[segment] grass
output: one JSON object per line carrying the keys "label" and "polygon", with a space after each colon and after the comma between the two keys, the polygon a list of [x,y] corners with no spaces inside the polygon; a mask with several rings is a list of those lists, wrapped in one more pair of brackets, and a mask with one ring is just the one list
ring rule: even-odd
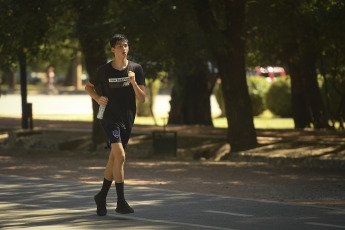
{"label": "grass", "polygon": [[[269,117],[259,116],[254,118],[254,125],[256,129],[294,129],[294,123],[292,118],[287,118]],[[53,120],[76,121],[86,121],[91,122],[93,117],[89,114],[43,114],[35,115],[35,113],[33,119]],[[138,115],[135,119],[135,124],[140,125],[155,125],[154,121],[152,117],[138,117]],[[213,118],[214,127],[219,128],[227,128],[228,126],[227,120],[225,117],[217,118]],[[160,118],[156,118],[157,125],[162,126],[167,123],[167,119]],[[15,115],[5,115],[8,117],[21,118],[17,114]]]}
{"label": "grass", "polygon": [[[256,129],[293,129],[294,127],[294,122],[292,118],[283,118],[277,117],[268,110],[267,110],[258,116],[255,116],[253,119],[254,125]],[[220,128],[227,128],[228,126],[227,119],[224,117],[220,118],[213,118],[213,123],[215,127]]]}
{"label": "grass", "polygon": [[[254,125],[256,129],[293,129],[294,127],[294,122],[292,118],[287,118],[267,117],[262,116],[258,117],[254,117]],[[213,121],[214,127],[221,128],[226,128],[228,127],[228,123],[226,118],[224,117],[220,117],[222,118],[213,118]],[[150,117],[136,117],[135,124],[144,125],[154,125],[154,120]],[[163,126],[163,119],[157,119],[157,122],[159,126]],[[166,120],[164,122],[166,125]]]}
{"label": "grass", "polygon": [[[258,116],[253,118],[255,129],[294,129],[294,122],[292,118],[267,117],[263,116]],[[92,122],[92,116],[88,114],[63,114],[65,115],[57,114],[52,114],[46,115],[43,114],[34,116],[34,119],[52,120],[75,121],[83,121]],[[152,117],[135,117],[135,124],[140,125],[155,125],[154,121]],[[217,118],[213,118],[213,123],[214,127],[219,128],[227,128],[228,126],[227,120],[225,117]],[[157,125],[162,126],[167,123],[167,120],[162,118],[156,118]],[[6,115],[6,117],[21,118],[17,115]],[[337,130],[339,127],[339,122],[336,122],[335,127]]]}
{"label": "grass", "polygon": [[[292,118],[270,118],[254,117],[254,125],[256,129],[293,129],[294,127],[294,122]],[[227,120],[226,118],[214,118],[213,121],[214,126],[218,128],[226,128],[228,127]]]}

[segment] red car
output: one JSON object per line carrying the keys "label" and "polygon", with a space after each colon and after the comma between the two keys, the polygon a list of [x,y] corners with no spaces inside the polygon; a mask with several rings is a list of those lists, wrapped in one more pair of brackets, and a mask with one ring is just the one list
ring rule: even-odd
{"label": "red car", "polygon": [[269,66],[265,67],[255,67],[255,69],[249,73],[252,76],[262,76],[266,77],[269,82],[273,82],[276,77],[286,77],[286,73],[283,67],[280,67]]}

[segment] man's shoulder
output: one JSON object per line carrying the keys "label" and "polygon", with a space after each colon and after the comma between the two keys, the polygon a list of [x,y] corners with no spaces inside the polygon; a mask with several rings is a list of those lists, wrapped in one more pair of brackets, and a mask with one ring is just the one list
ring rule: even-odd
{"label": "man's shoulder", "polygon": [[111,61],[108,62],[98,67],[98,71],[103,71],[108,69],[111,64]]}
{"label": "man's shoulder", "polygon": [[143,67],[139,64],[133,61],[129,61],[129,66],[130,66],[134,68],[141,68]]}

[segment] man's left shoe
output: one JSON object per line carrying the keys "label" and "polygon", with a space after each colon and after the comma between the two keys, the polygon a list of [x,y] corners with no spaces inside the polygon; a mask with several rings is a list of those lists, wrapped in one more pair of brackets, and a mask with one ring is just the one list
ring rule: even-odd
{"label": "man's left shoe", "polygon": [[133,208],[130,207],[126,201],[118,201],[117,204],[116,212],[122,214],[127,214],[134,213],[134,212]]}

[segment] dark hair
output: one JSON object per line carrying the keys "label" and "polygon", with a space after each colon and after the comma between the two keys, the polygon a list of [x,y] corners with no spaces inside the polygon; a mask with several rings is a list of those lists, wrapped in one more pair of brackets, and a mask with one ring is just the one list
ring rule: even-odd
{"label": "dark hair", "polygon": [[115,34],[110,41],[110,47],[115,47],[116,43],[120,41],[120,42],[124,42],[129,43],[128,39],[125,35],[119,34]]}

